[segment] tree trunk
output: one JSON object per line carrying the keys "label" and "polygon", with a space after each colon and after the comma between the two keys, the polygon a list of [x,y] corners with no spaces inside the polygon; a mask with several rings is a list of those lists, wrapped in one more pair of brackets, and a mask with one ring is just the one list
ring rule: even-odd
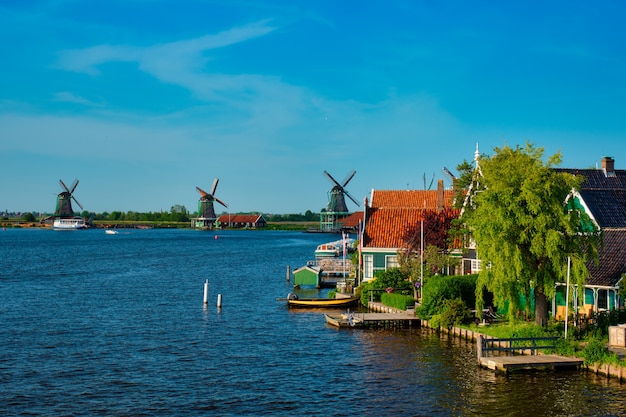
{"label": "tree trunk", "polygon": [[534,291],[535,299],[535,324],[543,326],[547,326],[548,322],[548,304],[547,299],[543,291],[543,289],[536,287]]}

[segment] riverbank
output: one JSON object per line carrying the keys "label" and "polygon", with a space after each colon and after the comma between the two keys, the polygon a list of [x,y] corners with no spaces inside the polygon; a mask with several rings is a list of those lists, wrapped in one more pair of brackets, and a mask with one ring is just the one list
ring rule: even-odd
{"label": "riverbank", "polygon": [[[452,327],[451,329],[443,328],[432,328],[427,320],[420,320],[421,326],[427,328],[454,336],[463,340],[477,342],[479,337],[486,339],[494,338],[484,333],[461,327]],[[583,369],[598,375],[603,375],[609,378],[613,378],[621,383],[626,382],[626,367],[620,366],[613,364],[596,364],[592,365],[587,365],[583,364]],[[396,313],[415,314],[413,309],[405,311],[386,306],[379,302],[368,302],[368,309],[373,312],[390,313]],[[607,348],[621,359],[626,358],[626,349],[607,345]],[[571,356],[574,358],[583,359],[576,356]]]}

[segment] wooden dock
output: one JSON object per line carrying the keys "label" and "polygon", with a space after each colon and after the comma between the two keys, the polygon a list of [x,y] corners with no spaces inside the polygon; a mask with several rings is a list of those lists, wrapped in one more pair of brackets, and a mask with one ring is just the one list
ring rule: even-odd
{"label": "wooden dock", "polygon": [[511,356],[499,356],[483,357],[479,359],[481,366],[493,370],[500,371],[506,373],[515,370],[553,369],[552,370],[567,368],[574,369],[579,368],[584,363],[582,359],[564,357],[556,355],[515,355]]}
{"label": "wooden dock", "polygon": [[567,357],[550,354],[537,354],[541,350],[552,350],[555,348],[554,343],[557,338],[552,337],[536,338],[509,338],[505,339],[487,338],[478,335],[477,342],[477,349],[479,365],[486,368],[506,373],[515,370],[552,369],[576,369],[581,367],[584,359]]}

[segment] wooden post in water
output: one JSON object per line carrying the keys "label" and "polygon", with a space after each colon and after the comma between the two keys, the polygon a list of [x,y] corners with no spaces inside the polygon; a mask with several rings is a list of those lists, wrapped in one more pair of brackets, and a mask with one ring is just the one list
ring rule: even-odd
{"label": "wooden post in water", "polygon": [[206,306],[208,303],[208,288],[209,284],[208,283],[208,278],[205,282],[204,287],[204,297],[203,301]]}
{"label": "wooden post in water", "polygon": [[482,335],[478,335],[476,339],[477,341],[477,351],[478,361],[480,365],[480,361],[483,355],[482,346],[483,348],[483,337]]}
{"label": "wooden post in water", "polygon": [[290,278],[291,272],[289,264],[287,267],[286,277],[286,281],[289,282],[290,282]]}
{"label": "wooden post in water", "polygon": [[222,295],[220,294],[218,294],[217,299],[217,307],[220,308],[222,307]]}

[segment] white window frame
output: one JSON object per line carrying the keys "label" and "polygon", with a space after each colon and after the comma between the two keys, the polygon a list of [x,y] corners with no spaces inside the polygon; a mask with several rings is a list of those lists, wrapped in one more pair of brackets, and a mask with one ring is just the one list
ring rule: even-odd
{"label": "white window frame", "polygon": [[385,268],[388,269],[396,267],[399,267],[398,255],[387,255],[385,258]]}
{"label": "white window frame", "polygon": [[480,271],[482,268],[482,263],[480,259],[472,259],[470,260],[471,266],[471,273],[474,274],[480,272]]}
{"label": "white window frame", "polygon": [[367,281],[371,280],[373,278],[374,264],[374,256],[370,254],[364,254],[363,257],[364,280]]}

